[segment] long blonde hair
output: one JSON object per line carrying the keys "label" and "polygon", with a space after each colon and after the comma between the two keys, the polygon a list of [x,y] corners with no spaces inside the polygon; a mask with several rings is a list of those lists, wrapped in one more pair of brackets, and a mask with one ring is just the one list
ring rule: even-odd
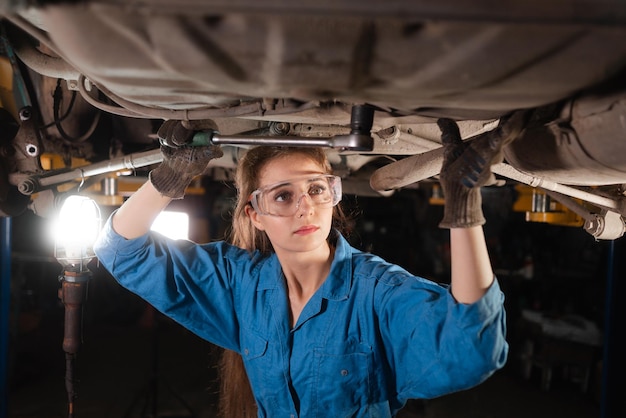
{"label": "long blonde hair", "polygon": [[[332,173],[332,168],[323,149],[319,148],[279,147],[259,146],[249,150],[238,163],[235,179],[237,191],[237,200],[232,219],[232,225],[229,235],[229,240],[232,244],[251,251],[257,250],[265,254],[273,253],[273,246],[265,233],[255,228],[246,212],[246,208],[250,194],[259,187],[258,180],[259,174],[266,164],[276,159],[298,154],[309,158],[320,166],[325,173]],[[241,356],[236,352],[229,350],[224,350],[219,367],[221,380],[219,412],[220,416],[226,418],[255,418],[257,414],[257,408]],[[338,230],[343,230],[345,223],[345,216],[340,206],[336,206],[333,215],[333,227]]]}

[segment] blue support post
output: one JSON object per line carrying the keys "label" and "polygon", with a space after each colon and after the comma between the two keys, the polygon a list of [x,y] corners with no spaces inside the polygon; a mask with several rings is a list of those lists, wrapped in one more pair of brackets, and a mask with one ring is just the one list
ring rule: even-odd
{"label": "blue support post", "polygon": [[610,417],[609,408],[610,404],[612,373],[609,366],[611,362],[612,352],[612,321],[614,314],[613,283],[614,285],[614,260],[615,244],[613,240],[608,243],[607,269],[606,280],[607,280],[605,302],[606,302],[605,311],[605,319],[603,353],[602,388],[601,397],[601,417],[606,418]]}
{"label": "blue support post", "polygon": [[11,265],[11,217],[0,217],[0,321],[0,418],[6,418],[8,415],[8,390],[9,368],[9,348],[10,328],[9,323],[10,305]]}
{"label": "blue support post", "polygon": [[600,418],[624,417],[626,413],[626,403],[624,403],[623,386],[623,377],[626,372],[626,358],[624,354],[626,344],[621,336],[626,324],[626,306],[622,301],[626,291],[626,285],[623,279],[626,272],[626,242],[624,237],[619,240],[609,242],[607,258],[607,272],[604,340],[601,403]]}

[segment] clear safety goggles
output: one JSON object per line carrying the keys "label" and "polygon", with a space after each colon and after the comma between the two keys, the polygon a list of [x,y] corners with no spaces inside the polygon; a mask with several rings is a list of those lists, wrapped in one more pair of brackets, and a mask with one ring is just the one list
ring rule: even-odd
{"label": "clear safety goggles", "polygon": [[333,175],[320,175],[312,177],[301,179],[283,181],[260,188],[254,191],[250,196],[250,202],[255,211],[261,215],[267,215],[285,217],[289,217],[295,215],[301,205],[303,199],[308,196],[310,204],[321,207],[332,207],[338,204],[342,196],[342,191],[341,178]]}

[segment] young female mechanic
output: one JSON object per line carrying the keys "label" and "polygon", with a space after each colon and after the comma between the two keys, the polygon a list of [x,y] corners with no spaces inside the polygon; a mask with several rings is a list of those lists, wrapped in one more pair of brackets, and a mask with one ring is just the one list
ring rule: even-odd
{"label": "young female mechanic", "polygon": [[166,121],[159,132],[164,158],[145,184],[110,217],[95,249],[100,261],[122,285],[144,298],[158,310],[206,340],[241,355],[257,406],[236,405],[240,412],[224,411],[225,416],[294,417],[393,417],[410,398],[431,398],[476,386],[505,364],[507,352],[503,295],[492,271],[483,233],[480,188],[491,178],[490,165],[501,157],[498,135],[462,143],[457,126],[452,120],[439,120],[445,152],[441,176],[446,202],[441,227],[450,229],[451,261],[451,286],[441,285],[410,274],[402,268],[351,247],[333,224],[340,212],[341,180],[333,175],[322,149],[261,147],[251,148],[237,166],[238,203],[234,211],[232,244],[224,242],[197,244],[182,240],[174,241],[149,231],[153,221],[172,199],[180,199],[192,178],[204,171],[209,161],[223,154],[217,146],[194,148],[177,139],[185,128],[178,122]]}

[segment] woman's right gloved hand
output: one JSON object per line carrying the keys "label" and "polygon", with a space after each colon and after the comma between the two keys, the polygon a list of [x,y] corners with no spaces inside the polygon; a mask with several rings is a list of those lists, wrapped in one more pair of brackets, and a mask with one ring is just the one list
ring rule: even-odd
{"label": "woman's right gloved hand", "polygon": [[161,145],[160,147],[163,159],[160,165],[149,173],[149,178],[154,187],[161,195],[175,199],[183,199],[185,190],[195,177],[204,173],[210,161],[223,155],[223,151],[218,145],[202,146],[191,146],[194,134],[198,131],[205,129],[214,129],[215,125],[212,121],[192,122],[172,120],[167,120],[162,124],[157,133]]}

